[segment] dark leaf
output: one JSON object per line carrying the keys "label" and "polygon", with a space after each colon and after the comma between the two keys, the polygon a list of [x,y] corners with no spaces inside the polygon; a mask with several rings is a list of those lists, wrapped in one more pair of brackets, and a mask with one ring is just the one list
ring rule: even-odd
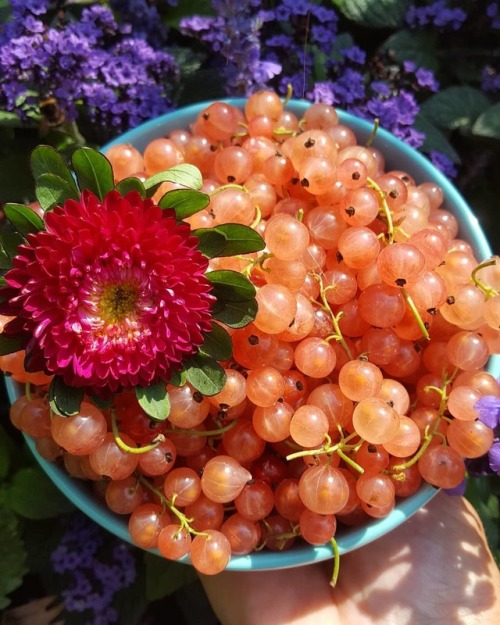
{"label": "dark leaf", "polygon": [[64,417],[69,417],[79,413],[81,404],[84,397],[84,392],[83,388],[68,387],[60,376],[54,376],[50,384],[48,394],[50,406],[53,411],[57,414]]}
{"label": "dark leaf", "polygon": [[78,190],[72,174],[68,166],[60,153],[52,147],[48,145],[38,145],[33,151],[31,155],[31,166],[35,182],[42,174],[53,174],[66,181],[72,187],[75,194],[78,195]]}
{"label": "dark leaf", "polygon": [[213,313],[213,318],[232,328],[238,329],[246,326],[254,320],[257,312],[258,306],[256,300],[252,298],[252,300],[237,302],[225,302],[215,309]]}
{"label": "dark leaf", "polygon": [[12,204],[6,204],[3,208],[6,217],[15,229],[24,236],[29,233],[35,233],[44,228],[43,220],[30,208],[24,205],[10,203]]}
{"label": "dark leaf", "polygon": [[146,552],[144,555],[146,582],[146,597],[149,602],[157,601],[171,594],[186,584],[190,583],[196,579],[196,574],[193,568],[180,563],[168,560]]}
{"label": "dark leaf", "polygon": [[193,234],[201,239],[207,232],[214,231],[225,236],[225,245],[221,250],[208,258],[216,256],[220,257],[225,256],[232,256],[260,251],[265,248],[265,243],[261,236],[254,230],[251,227],[240,224],[228,223],[215,226],[214,228],[206,228],[193,230]]}
{"label": "dark leaf", "polygon": [[102,200],[108,192],[114,189],[114,181],[112,167],[108,159],[101,153],[90,148],[80,148],[73,153],[72,160],[72,164],[76,174],[79,186],[82,191],[85,189],[89,190]]}
{"label": "dark leaf", "polygon": [[478,89],[468,86],[451,86],[433,95],[424,102],[421,107],[421,111],[430,122],[439,127],[450,129],[470,129],[473,125],[478,117],[490,107],[490,101],[484,93]]}
{"label": "dark leaf", "polygon": [[238,272],[230,270],[217,270],[215,271],[207,272],[206,276],[214,285],[213,293],[218,300],[229,301],[233,302],[249,300],[255,298],[256,290],[253,284],[244,276]]}
{"label": "dark leaf", "polygon": [[175,371],[168,382],[171,385],[180,387],[184,385],[187,381],[187,379],[186,374],[184,370],[179,370],[181,371]]}
{"label": "dark leaf", "polygon": [[56,487],[43,471],[37,467],[25,467],[16,472],[8,488],[7,495],[7,500],[10,506],[17,514],[28,519],[46,519],[55,517],[63,513],[68,513],[74,509],[71,503]]}
{"label": "dark leaf", "polygon": [[[34,198],[34,181],[29,164],[30,154],[32,146],[30,145],[26,152],[16,153],[9,152],[5,157],[0,160],[0,202],[4,203],[13,201],[20,202],[27,202]],[[12,139],[7,143],[12,151]]]}
{"label": "dark leaf", "polygon": [[209,356],[201,353],[199,353],[187,361],[185,367],[187,381],[196,389],[206,396],[211,396],[217,394],[223,388],[226,378],[225,372],[218,362]]}
{"label": "dark leaf", "polygon": [[69,183],[55,174],[47,173],[38,177],[35,190],[36,197],[41,206],[44,211],[50,210],[57,206],[62,206],[68,199],[79,200],[79,195]]}
{"label": "dark leaf", "polygon": [[170,401],[164,382],[159,382],[159,383],[145,387],[138,387],[135,389],[138,402],[149,417],[156,421],[163,421],[167,419],[170,412]]}
{"label": "dark leaf", "polygon": [[207,207],[210,203],[210,199],[208,195],[199,191],[192,189],[175,189],[166,193],[160,200],[158,204],[162,209],[173,208],[175,211],[177,219],[182,220],[194,214]]}
{"label": "dark leaf", "polygon": [[133,177],[129,177],[120,181],[115,187],[118,192],[123,196],[127,195],[130,191],[135,191],[139,193],[143,199],[146,197],[146,193],[144,185],[140,179]]}
{"label": "dark leaf", "polygon": [[148,197],[152,196],[160,185],[164,182],[171,182],[185,187],[189,189],[199,190],[202,186],[202,178],[201,173],[198,168],[193,165],[185,163],[173,167],[165,171],[154,175],[147,179],[144,184]]}
{"label": "dark leaf", "polygon": [[198,249],[208,258],[213,258],[221,255],[225,247],[227,239],[224,234],[215,228],[207,228],[205,229],[197,229],[192,231],[192,234],[199,239]]}
{"label": "dark leaf", "polygon": [[212,330],[205,335],[205,341],[199,350],[219,361],[224,361],[230,358],[232,354],[232,343],[231,338],[227,331],[222,326],[217,323],[212,323]]}
{"label": "dark leaf", "polygon": [[0,334],[0,356],[1,356],[17,352],[25,348],[25,343],[20,339],[16,337],[7,337]]}
{"label": "dark leaf", "polygon": [[17,253],[19,245],[25,242],[24,236],[16,232],[0,232],[0,269],[9,269],[12,265],[12,261]]}
{"label": "dark leaf", "polygon": [[393,54],[399,63],[406,61],[413,61],[419,67],[423,67],[435,71],[438,69],[438,62],[436,52],[436,33],[432,31],[418,30],[415,31],[402,29],[390,36],[383,44],[383,48]]}
{"label": "dark leaf", "polygon": [[333,0],[333,2],[344,15],[349,19],[359,24],[375,28],[397,28],[403,24],[405,15],[409,0]]}
{"label": "dark leaf", "polygon": [[472,128],[472,133],[476,135],[497,139],[500,139],[500,102],[499,102],[485,110],[476,120]]}
{"label": "dark leaf", "polygon": [[26,560],[26,554],[18,526],[18,522],[14,513],[2,500],[0,495],[0,611],[9,605],[11,601],[8,596],[15,590],[22,585],[23,576],[27,573]]}
{"label": "dark leaf", "polygon": [[0,482],[4,480],[9,472],[11,457],[11,450],[12,450],[10,437],[8,435],[5,429],[0,424]]}
{"label": "dark leaf", "polygon": [[415,119],[414,127],[425,134],[425,141],[421,148],[423,152],[428,153],[435,150],[444,154],[454,163],[460,163],[460,157],[446,137],[444,133],[435,126],[423,115],[420,112]]}

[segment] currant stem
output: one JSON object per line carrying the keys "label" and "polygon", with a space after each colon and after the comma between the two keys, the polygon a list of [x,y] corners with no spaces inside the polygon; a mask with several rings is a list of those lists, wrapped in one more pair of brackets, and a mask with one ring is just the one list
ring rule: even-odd
{"label": "currant stem", "polygon": [[496,259],[494,258],[488,260],[481,263],[473,270],[471,274],[471,278],[476,286],[484,293],[487,299],[499,295],[499,291],[485,284],[481,279],[477,277],[477,273],[482,269],[496,264]]}
{"label": "currant stem", "polygon": [[411,297],[406,290],[407,289],[402,288],[402,293],[412,313],[415,318],[424,338],[429,341],[430,339],[429,333],[424,323],[420,314]]}
{"label": "currant stem", "polygon": [[374,121],[373,128],[369,137],[366,143],[366,148],[369,148],[372,144],[374,140],[380,124],[380,122],[379,118],[375,118]]}
{"label": "currant stem", "polygon": [[120,436],[116,419],[116,415],[115,410],[111,409],[111,419],[112,431],[115,442],[118,447],[123,451],[127,453],[136,454],[142,454],[152,450],[156,448],[159,444],[165,440],[165,437],[161,434],[156,437],[154,442],[148,445],[141,447],[134,448],[125,443]]}
{"label": "currant stem", "polygon": [[237,423],[237,419],[233,419],[229,424],[219,429],[213,430],[205,430],[207,431],[199,430],[189,430],[178,428],[172,425],[172,431],[175,432],[193,436],[217,436],[223,434],[228,431],[232,429]]}
{"label": "currant stem", "polygon": [[319,283],[321,300],[325,311],[329,313],[332,323],[335,332],[325,340],[331,340],[332,338],[339,342],[350,360],[354,360],[351,351],[344,338],[341,331],[338,320],[341,318],[342,312],[337,316],[333,313],[326,297],[328,287],[324,287],[322,279],[320,275],[314,274]]}
{"label": "currant stem", "polygon": [[337,542],[333,536],[330,540],[330,544],[331,544],[334,556],[334,565],[331,579],[330,584],[335,589],[338,579],[340,566],[340,554]]}
{"label": "currant stem", "polygon": [[388,243],[393,245],[394,241],[394,226],[391,211],[387,203],[386,196],[384,192],[376,182],[373,179],[369,178],[367,180],[367,185],[374,190],[375,190],[379,197],[382,207],[383,213],[386,219],[387,223],[387,227]]}

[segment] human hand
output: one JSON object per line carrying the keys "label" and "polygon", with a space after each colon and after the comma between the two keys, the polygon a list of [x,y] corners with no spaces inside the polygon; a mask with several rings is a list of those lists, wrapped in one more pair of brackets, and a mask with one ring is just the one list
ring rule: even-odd
{"label": "human hand", "polygon": [[227,571],[215,576],[200,576],[211,605],[223,625],[500,625],[500,573],[489,550],[482,525],[474,509],[466,500],[440,493],[426,506],[394,531],[363,548],[342,556],[339,579],[335,589],[330,588],[331,562],[275,571],[237,572]]}

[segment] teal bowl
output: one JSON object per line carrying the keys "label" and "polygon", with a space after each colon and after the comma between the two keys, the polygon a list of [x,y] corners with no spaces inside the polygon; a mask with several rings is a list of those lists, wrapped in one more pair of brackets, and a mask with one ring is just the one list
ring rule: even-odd
{"label": "teal bowl", "polygon": [[[435,182],[443,189],[445,198],[444,208],[452,212],[460,225],[459,236],[471,244],[477,259],[482,260],[492,255],[487,239],[474,214],[453,184],[422,155],[380,127],[372,145],[381,151],[385,158],[387,169],[407,171],[418,184],[427,181]],[[59,489],[78,508],[94,521],[116,536],[133,544],[128,531],[127,518],[114,514],[94,496],[86,483],[71,477],[57,464],[46,461],[37,454],[33,440],[26,436],[27,443],[44,471]],[[439,490],[425,483],[413,496],[398,501],[393,511],[383,519],[372,520],[360,526],[339,528],[336,538],[341,554],[360,548],[388,533],[403,523],[437,494]],[[330,546],[313,546],[301,545],[282,552],[257,552],[244,556],[233,556],[227,568],[231,570],[268,570],[300,566],[333,558]],[[163,136],[176,129],[187,128],[211,102],[202,102],[165,114],[119,136],[102,147],[103,153],[117,143],[130,143],[142,152],[151,140]],[[349,126],[355,134],[359,144],[365,144],[373,131],[373,124],[338,110],[340,123]],[[286,108],[300,117],[311,104],[305,101],[291,100]],[[497,378],[500,374],[500,357],[494,355],[489,362],[489,371]],[[10,402],[14,401],[21,389],[7,379],[6,384]],[[240,108],[244,107],[245,99],[228,99],[227,102]],[[188,558],[180,561],[189,563]]]}

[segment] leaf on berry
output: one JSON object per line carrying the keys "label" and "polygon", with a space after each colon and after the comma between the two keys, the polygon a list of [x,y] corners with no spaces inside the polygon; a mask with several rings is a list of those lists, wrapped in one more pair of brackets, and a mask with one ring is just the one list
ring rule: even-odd
{"label": "leaf on berry", "polygon": [[205,340],[203,344],[200,348],[200,352],[206,354],[219,361],[224,361],[230,358],[232,354],[232,343],[231,338],[227,331],[218,323],[212,323],[212,330],[205,335]]}
{"label": "leaf on berry", "polygon": [[11,601],[8,595],[21,586],[24,574],[27,573],[26,560],[26,554],[21,536],[18,527],[18,521],[13,511],[0,499],[0,611],[8,606]]}
{"label": "leaf on berry", "polygon": [[114,189],[114,180],[112,167],[110,161],[101,153],[93,149],[84,147],[76,150],[73,154],[72,159],[72,164],[81,190],[87,189],[93,193],[102,201],[108,192]]}
{"label": "leaf on berry", "polygon": [[215,254],[208,258],[240,255],[259,251],[265,248],[265,243],[261,236],[254,230],[251,227],[240,224],[228,223],[218,225],[213,228],[202,228],[194,230],[193,234],[201,239],[207,233],[215,231],[225,236],[225,244],[223,248]]}
{"label": "leaf on berry", "polygon": [[44,228],[43,220],[30,208],[22,204],[8,203],[3,208],[6,218],[19,233],[24,236],[30,233],[35,233]]}
{"label": "leaf on berry", "polygon": [[469,130],[473,125],[479,116],[487,110],[491,104],[489,99],[481,90],[468,86],[453,86],[446,88],[431,96],[422,104],[421,109],[422,112],[430,122],[440,127],[452,130],[457,129],[462,129]]}
{"label": "leaf on berry", "polygon": [[497,103],[485,110],[476,120],[472,128],[472,134],[491,138],[500,139],[500,103]]}
{"label": "leaf on berry", "polygon": [[129,177],[120,181],[115,187],[118,192],[123,196],[127,195],[129,192],[134,191],[138,192],[143,199],[146,197],[146,192],[143,184],[141,180],[135,177]]}
{"label": "leaf on berry", "polygon": [[38,177],[35,190],[36,197],[41,207],[45,211],[51,210],[56,206],[62,206],[68,199],[79,200],[78,192],[64,179],[52,173],[45,173]]}
{"label": "leaf on berry", "polygon": [[200,252],[210,259],[216,257],[221,256],[227,241],[226,236],[216,228],[205,228],[203,229],[197,229],[192,231],[192,234],[199,239],[198,248]]}
{"label": "leaf on berry", "polygon": [[139,404],[149,417],[156,421],[163,421],[167,419],[170,412],[170,401],[166,387],[162,381],[158,383],[145,387],[136,387],[135,392]]}
{"label": "leaf on berry", "polygon": [[182,220],[194,214],[207,207],[210,203],[210,199],[208,195],[193,189],[175,189],[166,193],[157,204],[163,209],[173,208],[175,212],[177,219]]}
{"label": "leaf on berry", "polygon": [[226,377],[224,370],[216,360],[209,356],[200,352],[186,361],[185,366],[187,381],[197,390],[206,396],[212,396],[221,391],[225,383]]}
{"label": "leaf on berry", "polygon": [[25,467],[15,473],[7,489],[6,500],[10,507],[20,516],[32,520],[53,518],[61,514],[70,512],[75,509],[70,502],[53,483],[39,467]]}
{"label": "leaf on berry", "polygon": [[207,278],[214,286],[213,293],[216,298],[225,302],[232,301],[230,302],[246,301],[255,298],[256,290],[253,284],[244,276],[238,272],[230,270],[217,270],[205,273]]}
{"label": "leaf on berry", "polygon": [[257,313],[258,306],[256,301],[256,299],[237,302],[218,302],[212,314],[213,318],[232,328],[236,329],[241,328],[246,326],[254,320]]}
{"label": "leaf on berry", "polygon": [[39,177],[45,174],[53,174],[66,181],[70,187],[72,187],[75,194],[78,194],[78,190],[72,174],[68,166],[59,152],[49,145],[38,145],[33,151],[31,155],[31,169],[36,183]]}
{"label": "leaf on berry", "polygon": [[79,413],[81,403],[84,397],[84,392],[83,388],[77,388],[66,385],[60,376],[54,376],[49,387],[48,396],[51,409],[57,414],[63,417],[69,417]]}
{"label": "leaf on berry", "polygon": [[397,27],[403,24],[405,15],[409,0],[333,0],[333,2],[344,15],[349,19],[359,24],[376,28],[384,28]]}
{"label": "leaf on berry", "polygon": [[167,170],[156,174],[147,179],[144,184],[148,197],[152,196],[160,185],[164,182],[169,182],[180,185],[189,189],[199,190],[202,186],[203,182],[201,173],[199,169],[192,164],[183,163]]}

